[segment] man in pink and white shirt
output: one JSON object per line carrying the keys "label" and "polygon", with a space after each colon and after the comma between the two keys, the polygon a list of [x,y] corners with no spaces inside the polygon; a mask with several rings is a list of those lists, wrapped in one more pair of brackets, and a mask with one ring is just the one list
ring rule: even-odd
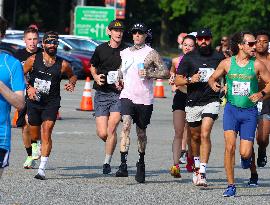
{"label": "man in pink and white shirt", "polygon": [[135,23],[131,29],[132,37],[133,35],[134,46],[127,48],[120,52],[120,54],[122,61],[120,72],[123,77],[123,89],[120,95],[121,105],[121,113],[123,121],[123,125],[121,133],[121,142],[120,146],[121,160],[121,164],[118,171],[116,173],[116,177],[128,177],[127,165],[126,163],[130,142],[130,138],[129,136],[131,128],[132,119],[136,126],[136,131],[138,138],[138,145],[139,159],[136,165],[137,167],[137,172],[135,178],[137,182],[141,183],[145,182],[145,167],[144,158],[147,141],[146,130],[148,123],[149,125],[153,109],[153,78],[169,78],[169,71],[166,67],[157,51],[145,44],[145,40],[147,36],[147,26],[143,23]]}

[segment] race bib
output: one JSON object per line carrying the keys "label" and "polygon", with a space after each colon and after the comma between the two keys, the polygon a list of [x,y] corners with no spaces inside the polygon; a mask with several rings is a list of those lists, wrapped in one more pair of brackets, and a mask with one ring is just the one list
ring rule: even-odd
{"label": "race bib", "polygon": [[109,84],[113,84],[117,82],[118,80],[118,71],[109,71],[107,77],[107,83]]}
{"label": "race bib", "polygon": [[50,88],[51,84],[51,81],[48,81],[37,78],[36,77],[34,83],[34,87],[38,92],[39,93],[49,95]]}
{"label": "race bib", "polygon": [[215,70],[212,68],[199,68],[200,80],[200,82],[208,82],[209,78],[214,72]]}
{"label": "race bib", "polygon": [[232,86],[232,95],[245,96],[249,96],[250,94],[250,82],[245,82],[233,81]]}

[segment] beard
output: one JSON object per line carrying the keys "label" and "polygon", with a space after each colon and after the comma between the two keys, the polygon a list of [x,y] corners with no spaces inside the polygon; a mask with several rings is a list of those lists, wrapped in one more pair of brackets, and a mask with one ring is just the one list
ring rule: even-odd
{"label": "beard", "polygon": [[46,47],[44,48],[46,53],[50,56],[52,57],[56,55],[57,51],[57,49],[55,48],[50,48]]}
{"label": "beard", "polygon": [[198,50],[201,55],[208,55],[212,52],[212,48],[210,43],[209,45],[204,46],[200,46],[199,45]]}

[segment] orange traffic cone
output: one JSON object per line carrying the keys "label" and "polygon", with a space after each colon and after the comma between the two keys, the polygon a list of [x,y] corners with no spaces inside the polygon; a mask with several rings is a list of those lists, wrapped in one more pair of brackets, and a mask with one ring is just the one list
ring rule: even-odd
{"label": "orange traffic cone", "polygon": [[15,110],[12,122],[12,127],[15,128],[17,127],[18,114],[18,110],[16,108],[16,112]]}
{"label": "orange traffic cone", "polygon": [[80,104],[80,108],[76,110],[85,111],[93,111],[93,107],[91,91],[90,84],[90,78],[88,77],[87,76],[86,81],[83,93],[82,99]]}
{"label": "orange traffic cone", "polygon": [[165,98],[164,92],[164,88],[162,79],[157,79],[156,82],[154,89],[154,97],[157,98]]}

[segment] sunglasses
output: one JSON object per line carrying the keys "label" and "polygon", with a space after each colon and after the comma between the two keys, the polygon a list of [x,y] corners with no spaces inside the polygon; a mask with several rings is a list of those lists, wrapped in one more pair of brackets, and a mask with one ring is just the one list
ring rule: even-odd
{"label": "sunglasses", "polygon": [[199,41],[203,41],[203,39],[206,41],[208,41],[212,38],[209,36],[201,36],[197,37],[198,42]]}
{"label": "sunglasses", "polygon": [[245,44],[249,46],[250,47],[254,47],[252,46],[256,45],[257,41],[249,42],[246,41],[242,43]]}
{"label": "sunglasses", "polygon": [[227,41],[229,40],[227,39],[221,39],[222,42]]}
{"label": "sunglasses", "polygon": [[45,40],[44,42],[45,44],[49,44],[58,45],[59,44],[58,40]]}
{"label": "sunglasses", "polygon": [[139,35],[143,35],[145,33],[143,31],[139,30],[133,30],[132,33],[133,35],[138,33]]}

